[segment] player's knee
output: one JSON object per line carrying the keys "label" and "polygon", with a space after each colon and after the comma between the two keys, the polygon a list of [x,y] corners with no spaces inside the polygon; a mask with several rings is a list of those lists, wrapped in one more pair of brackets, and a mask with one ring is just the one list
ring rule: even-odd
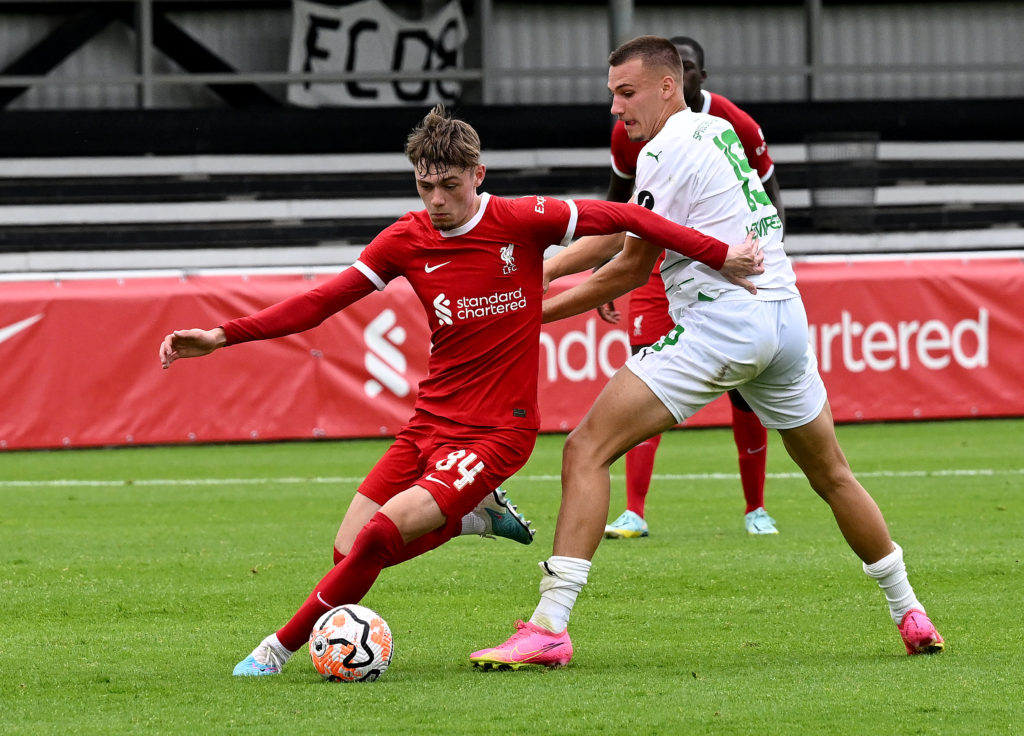
{"label": "player's knee", "polygon": [[819,496],[831,504],[832,500],[840,497],[847,492],[857,490],[860,486],[846,462],[836,462],[805,473],[811,486]]}
{"label": "player's knee", "polygon": [[573,430],[567,437],[562,449],[562,460],[563,468],[573,465],[581,459],[584,453],[585,445],[585,441],[581,439],[576,430]]}
{"label": "player's knee", "polygon": [[600,463],[596,450],[595,439],[591,434],[578,428],[569,434],[563,447],[563,468],[570,470],[583,466],[591,466]]}
{"label": "player's knee", "polygon": [[413,487],[391,498],[381,509],[381,513],[389,519],[400,532],[405,542],[411,541],[446,524],[447,517],[428,490],[420,486]]}

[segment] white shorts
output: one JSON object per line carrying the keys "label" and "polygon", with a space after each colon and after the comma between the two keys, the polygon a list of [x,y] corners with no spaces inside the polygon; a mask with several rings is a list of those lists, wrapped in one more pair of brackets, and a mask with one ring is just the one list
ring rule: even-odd
{"label": "white shorts", "polygon": [[817,369],[817,362],[808,342],[807,318],[801,299],[792,298],[779,301],[735,300],[698,303],[687,308],[680,323],[659,342],[642,350],[627,361],[626,366],[647,385],[680,423],[728,390],[736,388],[767,428],[788,429],[805,425],[818,416],[827,399],[825,387]]}

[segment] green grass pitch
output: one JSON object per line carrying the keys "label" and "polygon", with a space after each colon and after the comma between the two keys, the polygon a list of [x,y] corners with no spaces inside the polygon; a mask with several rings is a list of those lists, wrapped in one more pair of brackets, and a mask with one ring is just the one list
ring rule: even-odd
{"label": "green grass pitch", "polygon": [[[560,436],[542,436],[530,463],[507,485],[512,499],[534,520],[539,534],[531,547],[469,536],[383,574],[364,602],[384,615],[395,633],[395,656],[389,671],[375,684],[330,684],[316,676],[304,648],[277,678],[232,678],[231,669],[260,639],[283,623],[329,566],[334,533],[356,484],[387,446],[381,441],[330,442],[0,453],[0,729],[6,734],[332,733],[337,734],[1011,734],[1024,733],[1024,628],[1021,611],[1024,601],[1024,419],[842,426],[838,433],[852,465],[885,512],[893,537],[904,547],[911,580],[948,644],[944,654],[907,658],[878,589],[843,542],[825,505],[812,493],[772,434],[766,499],[782,533],[772,537],[747,536],[730,431],[680,430],[665,435],[647,508],[650,538],[604,542],[570,625],[577,656],[564,670],[483,673],[469,666],[467,653],[504,640],[537,603],[538,561],[548,556],[558,505]],[[621,465],[615,465],[611,517],[623,508]]]}

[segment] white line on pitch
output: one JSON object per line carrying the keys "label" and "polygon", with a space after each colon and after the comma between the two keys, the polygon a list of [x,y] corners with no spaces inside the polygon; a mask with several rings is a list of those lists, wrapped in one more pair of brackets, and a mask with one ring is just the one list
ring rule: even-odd
{"label": "white line on pitch", "polygon": [[[310,484],[359,484],[364,477],[285,477],[162,479],[106,479],[0,480],[0,487],[23,488],[96,487],[123,486],[203,486],[280,484],[287,485]],[[860,478],[970,477],[985,476],[1024,475],[1024,468],[994,469],[983,468],[979,469],[944,469],[912,471],[868,471],[855,473]],[[734,481],[740,476],[734,473],[694,473],[690,474],[656,474],[651,477],[655,480],[671,480],[694,481],[723,480]],[[524,475],[513,477],[518,482],[556,482],[561,479],[559,475]],[[804,476],[799,472],[767,473],[768,479],[799,479]]]}

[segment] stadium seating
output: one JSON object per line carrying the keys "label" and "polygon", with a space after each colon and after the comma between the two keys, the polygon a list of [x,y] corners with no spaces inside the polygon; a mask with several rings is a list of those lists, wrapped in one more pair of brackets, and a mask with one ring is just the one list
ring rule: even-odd
{"label": "stadium seating", "polygon": [[[5,159],[0,175],[0,272],[14,272],[168,267],[319,265],[349,262],[375,233],[409,209],[419,208],[406,161],[398,154],[281,155],[151,156]],[[1024,142],[876,142],[867,158],[820,157],[821,141],[772,146],[786,209],[789,250],[794,254],[1014,249],[1024,247]],[[608,176],[608,152],[605,148],[560,149],[485,152],[488,174],[484,189],[499,195],[543,194],[603,198]],[[822,195],[831,189],[846,195],[830,205]]]}

